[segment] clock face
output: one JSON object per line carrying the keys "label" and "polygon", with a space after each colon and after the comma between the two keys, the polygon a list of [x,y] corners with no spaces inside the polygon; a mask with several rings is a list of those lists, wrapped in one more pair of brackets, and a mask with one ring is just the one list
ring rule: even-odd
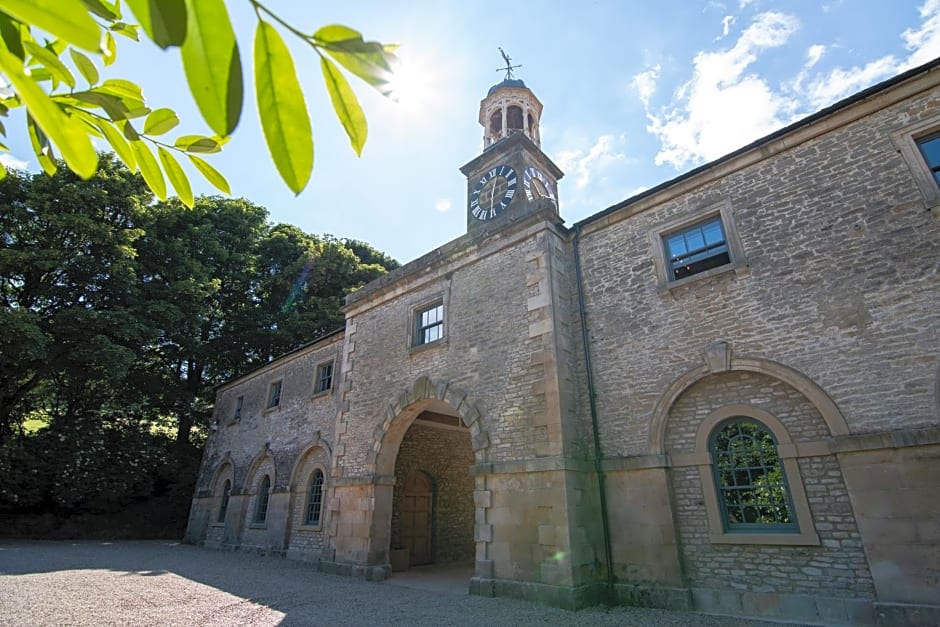
{"label": "clock face", "polygon": [[533,201],[542,198],[547,198],[554,202],[556,201],[555,195],[551,181],[538,169],[533,167],[527,167],[524,172],[524,179],[523,183],[526,196],[529,201]]}
{"label": "clock face", "polygon": [[486,172],[475,185],[470,196],[469,210],[475,218],[482,221],[493,219],[502,213],[511,203],[515,194],[518,180],[515,172],[509,165],[499,165]]}

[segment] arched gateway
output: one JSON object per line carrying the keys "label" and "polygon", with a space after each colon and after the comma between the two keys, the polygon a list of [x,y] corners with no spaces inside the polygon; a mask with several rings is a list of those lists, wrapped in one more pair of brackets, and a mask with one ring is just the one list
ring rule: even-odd
{"label": "arched gateway", "polygon": [[437,382],[423,375],[408,389],[388,401],[385,418],[374,430],[371,445],[365,455],[365,472],[355,477],[348,472],[352,459],[338,461],[331,507],[334,565],[338,571],[362,574],[371,579],[382,579],[390,574],[390,549],[408,548],[411,565],[442,562],[473,561],[475,509],[472,465],[485,463],[489,438],[483,427],[480,413],[464,391],[446,381]]}

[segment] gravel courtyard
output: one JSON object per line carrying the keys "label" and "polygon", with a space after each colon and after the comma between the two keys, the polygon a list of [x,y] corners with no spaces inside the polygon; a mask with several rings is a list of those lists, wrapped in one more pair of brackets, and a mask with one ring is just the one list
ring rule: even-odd
{"label": "gravel courtyard", "polygon": [[60,625],[322,625],[326,626],[411,625],[693,625],[697,626],[766,625],[772,624],[687,613],[628,608],[593,608],[575,613],[514,600],[477,597],[452,591],[411,589],[387,582],[375,583],[317,573],[301,562],[237,553],[212,551],[168,541],[103,542],[69,541],[0,541],[0,625]]}

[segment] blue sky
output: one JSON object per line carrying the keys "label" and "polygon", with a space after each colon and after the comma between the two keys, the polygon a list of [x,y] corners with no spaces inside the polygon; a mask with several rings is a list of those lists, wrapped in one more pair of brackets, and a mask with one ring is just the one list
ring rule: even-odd
{"label": "blue sky", "polygon": [[[356,79],[351,79],[369,119],[369,137],[361,158],[356,158],[330,108],[315,53],[292,45],[310,109],[316,145],[314,173],[305,191],[295,197],[280,180],[266,152],[251,92],[233,140],[210,161],[228,177],[233,192],[269,209],[272,221],[292,223],[309,232],[361,239],[405,262],[465,233],[466,180],[457,169],[481,152],[483,131],[477,121],[479,103],[489,87],[501,79],[499,45],[524,67],[515,71],[544,104],[541,131],[543,151],[567,174],[559,186],[561,216],[570,224],[724,154],[901,71],[940,56],[940,0],[825,0],[818,2],[760,0],[623,2],[618,0],[495,2],[407,1],[289,2],[270,0],[271,9],[309,32],[328,23],[342,23],[361,31],[367,39],[401,43],[401,90],[398,104],[384,98]],[[151,44],[119,40],[119,62],[108,70],[107,77],[133,76],[141,84],[152,107],[170,106],[184,118],[179,133],[208,133],[189,97],[176,53],[161,51]],[[249,68],[255,16],[245,0],[229,1],[245,66]],[[12,156],[34,169],[23,125],[7,124]],[[197,193],[215,193],[192,172]]]}

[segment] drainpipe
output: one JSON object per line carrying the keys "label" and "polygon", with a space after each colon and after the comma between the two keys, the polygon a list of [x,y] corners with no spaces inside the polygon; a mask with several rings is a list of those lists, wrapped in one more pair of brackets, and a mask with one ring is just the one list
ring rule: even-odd
{"label": "drainpipe", "polygon": [[597,477],[599,493],[599,502],[601,510],[604,546],[607,574],[608,602],[612,602],[615,598],[612,550],[610,527],[605,484],[605,475],[602,468],[602,454],[599,430],[589,339],[586,316],[579,246],[581,228],[579,224],[575,226],[575,233],[573,239],[573,247],[580,323],[587,381],[594,448],[594,466]]}

